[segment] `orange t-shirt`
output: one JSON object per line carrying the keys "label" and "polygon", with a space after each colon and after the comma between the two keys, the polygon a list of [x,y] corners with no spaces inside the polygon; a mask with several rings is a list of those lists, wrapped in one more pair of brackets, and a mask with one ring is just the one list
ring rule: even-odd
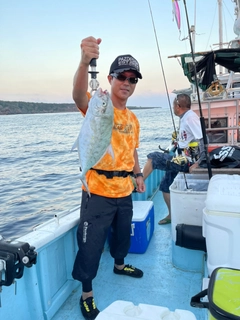
{"label": "orange t-shirt", "polygon": [[[139,139],[140,127],[139,122],[135,114],[127,108],[123,110],[120,110],[114,107],[114,119],[111,143],[114,155],[114,160],[109,153],[106,153],[102,159],[93,167],[97,169],[111,171],[125,171],[132,172],[135,164],[134,155],[135,149],[139,147]],[[132,193],[133,188],[133,184],[130,176],[125,178],[121,177],[114,177],[108,180],[105,175],[99,174],[93,170],[89,170],[86,174],[86,179],[90,192],[99,195],[107,197],[116,198],[127,196]]]}

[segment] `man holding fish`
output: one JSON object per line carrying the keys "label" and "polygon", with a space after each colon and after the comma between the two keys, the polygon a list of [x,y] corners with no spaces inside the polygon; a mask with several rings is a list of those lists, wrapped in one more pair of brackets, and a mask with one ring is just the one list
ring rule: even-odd
{"label": "man holding fish", "polygon": [[81,168],[82,172],[80,176],[83,184],[80,220],[77,235],[79,249],[75,261],[72,274],[73,278],[82,282],[82,295],[80,299],[80,308],[85,319],[95,319],[99,312],[95,304],[93,297],[92,281],[96,276],[101,256],[110,226],[112,230],[110,253],[114,260],[113,273],[120,275],[125,275],[137,278],[141,278],[144,274],[141,270],[125,263],[124,259],[127,255],[130,245],[130,228],[132,220],[133,210],[131,194],[134,188],[131,177],[134,173],[137,192],[145,192],[145,186],[139,164],[137,150],[139,146],[139,134],[140,128],[138,119],[126,106],[128,98],[133,94],[138,80],[142,78],[137,60],[128,54],[119,56],[111,63],[108,79],[111,89],[111,95],[99,88],[92,97],[87,93],[89,66],[91,59],[99,59],[99,47],[101,40],[93,37],[89,37],[81,41],[81,60],[74,79],[73,92],[73,98],[78,108],[85,117],[83,126],[75,145],[78,149]]}

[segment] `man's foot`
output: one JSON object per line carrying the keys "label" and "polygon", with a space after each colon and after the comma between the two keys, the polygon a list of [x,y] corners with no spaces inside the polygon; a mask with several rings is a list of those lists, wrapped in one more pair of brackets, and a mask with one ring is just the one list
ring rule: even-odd
{"label": "man's foot", "polygon": [[137,278],[141,278],[143,276],[143,272],[141,270],[130,265],[124,265],[126,266],[122,269],[121,270],[117,268],[114,266],[113,272],[116,274],[123,275],[125,275]]}
{"label": "man's foot", "polygon": [[157,223],[160,225],[170,224],[171,223],[171,219],[172,218],[166,217],[164,218]]}
{"label": "man's foot", "polygon": [[94,301],[93,297],[90,297],[85,300],[81,299],[83,298],[81,296],[80,303],[80,307],[82,314],[86,320],[92,320],[96,319],[97,316],[100,312],[97,308]]}

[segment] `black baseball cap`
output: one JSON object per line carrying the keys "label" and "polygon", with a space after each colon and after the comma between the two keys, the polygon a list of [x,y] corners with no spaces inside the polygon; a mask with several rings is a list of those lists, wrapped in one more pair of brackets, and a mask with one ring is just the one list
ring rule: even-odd
{"label": "black baseball cap", "polygon": [[135,58],[128,54],[125,55],[121,55],[116,58],[111,65],[110,69],[109,74],[115,73],[119,73],[130,70],[134,72],[138,78],[142,79],[142,74],[141,76],[139,64],[137,60]]}

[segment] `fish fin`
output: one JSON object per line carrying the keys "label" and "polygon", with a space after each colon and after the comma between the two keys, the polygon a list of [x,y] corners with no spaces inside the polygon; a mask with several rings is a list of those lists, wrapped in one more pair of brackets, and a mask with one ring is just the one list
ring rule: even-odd
{"label": "fish fin", "polygon": [[113,160],[114,160],[115,156],[114,157],[114,152],[111,144],[110,144],[107,149],[106,152],[106,153],[110,154]]}
{"label": "fish fin", "polygon": [[82,182],[82,183],[84,186],[89,196],[90,198],[91,196],[87,183],[87,182],[84,175],[83,177],[80,173],[79,177]]}
{"label": "fish fin", "polygon": [[79,138],[77,138],[73,145],[71,149],[71,153],[74,149],[78,148],[78,142]]}
{"label": "fish fin", "polygon": [[73,150],[77,149],[78,153],[79,161],[79,167],[80,171],[82,171],[81,167],[81,163],[80,159],[81,159],[80,155],[80,151],[78,146],[79,144],[79,135],[78,137],[74,143],[71,149],[71,152],[73,152]]}

